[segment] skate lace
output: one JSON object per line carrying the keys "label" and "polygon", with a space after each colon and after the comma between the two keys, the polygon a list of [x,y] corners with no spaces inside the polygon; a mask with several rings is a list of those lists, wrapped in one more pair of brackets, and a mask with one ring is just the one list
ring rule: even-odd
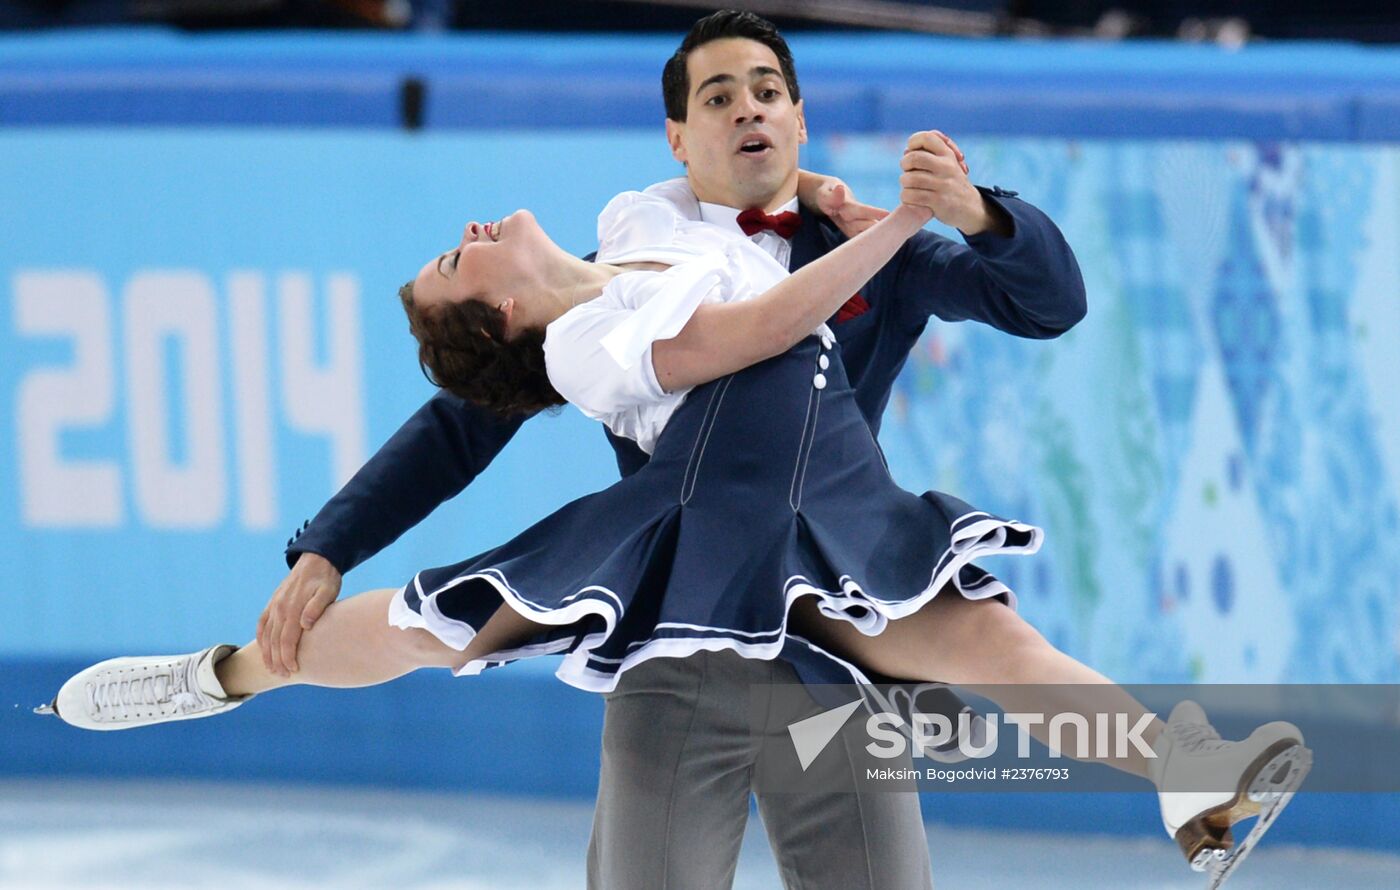
{"label": "skate lace", "polygon": [[115,679],[87,685],[87,703],[90,717],[95,720],[106,718],[125,719],[138,709],[156,707],[169,703],[182,712],[187,712],[210,700],[199,689],[196,679],[197,659],[190,658],[182,665],[172,665],[169,671],[130,679]]}
{"label": "skate lace", "polygon": [[1173,725],[1168,728],[1180,748],[1185,752],[1199,754],[1211,753],[1228,747],[1233,743],[1222,740],[1218,732],[1208,724],[1191,723]]}

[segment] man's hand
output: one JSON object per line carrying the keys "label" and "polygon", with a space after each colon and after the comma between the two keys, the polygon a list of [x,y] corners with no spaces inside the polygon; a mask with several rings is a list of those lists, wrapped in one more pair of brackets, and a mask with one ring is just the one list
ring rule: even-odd
{"label": "man's hand", "polygon": [[981,194],[970,182],[964,155],[953,140],[939,131],[923,131],[910,136],[901,164],[901,202],[927,209],[937,219],[960,230],[966,235],[975,235],[995,227],[1000,228],[998,219],[991,212]]}
{"label": "man's hand", "polygon": [[337,598],[341,588],[342,575],[328,560],[316,553],[302,552],[290,572],[277,588],[258,621],[256,638],[268,670],[286,678],[299,669],[296,656],[302,632],[311,628],[328,606]]}

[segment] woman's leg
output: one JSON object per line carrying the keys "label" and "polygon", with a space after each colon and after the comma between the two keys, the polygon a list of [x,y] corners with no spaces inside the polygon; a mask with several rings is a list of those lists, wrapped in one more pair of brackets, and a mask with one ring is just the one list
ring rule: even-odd
{"label": "woman's leg", "polygon": [[525,619],[503,603],[464,651],[453,649],[422,628],[398,629],[387,622],[389,601],[398,591],[382,588],[344,599],[330,605],[314,626],[302,634],[297,655],[300,671],[285,678],[267,670],[258,643],[254,640],[218,663],[214,669],[228,696],[239,696],[296,684],[330,687],[356,687],[380,684],[422,667],[456,668],[480,656],[518,645],[546,626]]}
{"label": "woman's leg", "polygon": [[[1069,713],[1083,715],[1089,727],[1087,751],[1098,751],[1095,713],[1126,713],[1131,728],[1147,710],[1112,681],[1055,648],[1012,609],[997,600],[968,600],[949,587],[913,615],[891,622],[879,636],[867,636],[848,623],[819,614],[814,598],[803,598],[794,607],[794,629],[847,658],[884,675],[959,685],[994,701],[1007,712],[1048,714]],[[1111,765],[1145,777],[1149,775],[1147,760],[1131,745],[1127,746],[1128,757],[1107,760]],[[1075,752],[1081,744],[1071,724],[1056,736],[1067,754]],[[1141,736],[1151,745],[1163,727],[1156,718]],[[1049,728],[1042,724],[1030,730],[1037,739],[1047,743]],[[1115,750],[1112,738],[1106,750]]]}

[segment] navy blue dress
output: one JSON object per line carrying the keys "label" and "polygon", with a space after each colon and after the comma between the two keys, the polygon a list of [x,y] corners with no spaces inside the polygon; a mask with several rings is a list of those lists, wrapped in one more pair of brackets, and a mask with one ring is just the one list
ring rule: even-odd
{"label": "navy blue dress", "polygon": [[550,627],[520,647],[467,665],[459,673],[471,674],[530,655],[567,653],[556,674],[572,685],[592,691],[611,691],[623,671],[648,658],[730,648],[750,658],[800,658],[806,642],[786,629],[792,603],[801,596],[817,596],[821,611],[875,635],[892,619],[911,614],[936,595],[999,596],[1014,606],[1012,591],[970,560],[999,553],[1034,553],[1042,543],[1040,529],[984,513],[945,493],[909,494],[894,482],[848,381],[836,343],[815,334],[777,357],[694,389],[665,426],[648,464],[605,490],[577,499],[500,547],[454,565],[420,571],[391,604],[390,621],[401,627],[425,627],[449,645],[463,649],[506,599],[519,613]]}

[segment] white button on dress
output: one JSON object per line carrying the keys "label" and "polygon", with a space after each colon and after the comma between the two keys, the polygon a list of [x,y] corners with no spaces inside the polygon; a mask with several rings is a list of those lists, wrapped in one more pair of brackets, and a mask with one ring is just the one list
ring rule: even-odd
{"label": "white button on dress", "polygon": [[818,372],[813,379],[813,385],[817,390],[821,390],[825,388],[827,384],[827,380],[824,374]]}
{"label": "white button on dress", "polygon": [[821,355],[818,362],[820,369],[825,370],[829,367],[829,360],[827,356]]}

